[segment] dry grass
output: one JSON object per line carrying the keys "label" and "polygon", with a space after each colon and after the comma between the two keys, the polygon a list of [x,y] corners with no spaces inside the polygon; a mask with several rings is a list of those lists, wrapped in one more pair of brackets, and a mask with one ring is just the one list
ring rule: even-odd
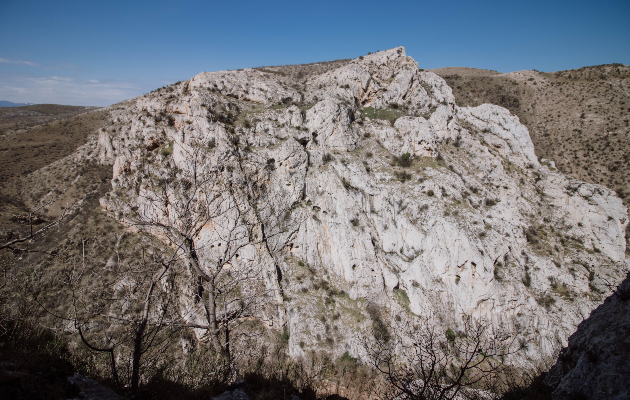
{"label": "dry grass", "polygon": [[[85,107],[80,107],[82,114],[71,116],[77,110],[61,108],[58,113],[49,118],[58,117],[64,119],[59,119],[39,125],[22,129],[19,123],[20,129],[0,129],[0,185],[6,185],[9,180],[28,174],[56,161],[71,153],[84,143],[89,134],[95,132],[106,123],[107,113],[103,111],[96,111],[85,113]],[[8,123],[19,117],[13,116],[9,113],[0,114],[0,125]],[[13,110],[39,106],[29,106],[10,109]],[[6,108],[0,110],[4,112]],[[27,116],[23,118],[31,118]]]}
{"label": "dry grass", "polygon": [[390,107],[379,109],[375,109],[372,107],[364,107],[361,111],[362,115],[368,118],[372,119],[376,119],[389,121],[392,126],[399,117],[407,115],[405,111],[401,109]]}
{"label": "dry grass", "polygon": [[97,109],[99,107],[71,106],[51,104],[39,104],[30,106],[16,107],[4,107],[0,108],[0,137],[5,134],[10,134],[18,130],[27,128],[32,126],[39,125],[56,120],[70,117]]}

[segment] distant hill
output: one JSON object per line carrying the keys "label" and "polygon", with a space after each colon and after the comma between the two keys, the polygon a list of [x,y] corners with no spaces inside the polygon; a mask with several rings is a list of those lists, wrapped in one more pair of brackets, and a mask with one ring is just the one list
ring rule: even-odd
{"label": "distant hill", "polygon": [[0,185],[4,184],[9,179],[27,174],[45,165],[69,154],[84,143],[89,133],[97,130],[104,121],[99,120],[103,115],[90,113],[99,107],[57,105],[51,104],[39,104],[19,107],[4,107],[0,109]]}
{"label": "distant hill", "polygon": [[8,101],[2,100],[0,100],[0,107],[18,107],[32,105],[35,103],[16,103]]}

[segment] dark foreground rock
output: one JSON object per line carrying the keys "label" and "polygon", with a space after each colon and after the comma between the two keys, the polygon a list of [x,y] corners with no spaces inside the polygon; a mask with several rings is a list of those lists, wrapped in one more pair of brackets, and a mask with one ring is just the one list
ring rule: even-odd
{"label": "dark foreground rock", "polygon": [[568,346],[561,351],[556,363],[545,376],[545,382],[554,389],[553,399],[630,399],[630,273],[624,281],[606,301],[591,313],[590,317],[582,322],[575,333],[570,337]]}
{"label": "dark foreground rock", "polygon": [[73,376],[68,378],[68,381],[78,387],[80,392],[76,398],[78,399],[101,400],[121,400],[124,398],[98,382],[75,373]]}

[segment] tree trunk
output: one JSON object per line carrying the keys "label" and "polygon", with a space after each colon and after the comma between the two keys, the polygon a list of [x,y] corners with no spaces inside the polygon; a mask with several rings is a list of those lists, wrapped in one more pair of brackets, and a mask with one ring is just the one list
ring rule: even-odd
{"label": "tree trunk", "polygon": [[142,346],[150,310],[152,292],[155,286],[155,282],[152,281],[147,292],[141,321],[136,331],[134,342],[134,349],[132,363],[132,391],[136,392],[139,388],[140,370],[140,362],[143,352]]}
{"label": "tree trunk", "polygon": [[212,338],[212,342],[216,350],[221,349],[220,342],[220,333],[218,329],[216,313],[216,293],[214,285],[214,281],[210,281],[208,293],[208,301],[207,314],[208,322],[211,332]]}
{"label": "tree trunk", "polygon": [[224,349],[226,357],[227,357],[228,361],[230,361],[230,340],[229,333],[230,335],[229,324],[229,319],[227,309],[227,300],[224,296],[223,302],[224,306],[224,313],[225,335],[225,345]]}
{"label": "tree trunk", "polygon": [[80,337],[85,345],[90,349],[94,351],[101,352],[106,352],[110,353],[110,359],[112,375],[117,389],[122,391],[122,385],[121,385],[116,366],[115,356],[114,352],[114,348],[98,348],[90,344],[85,337],[82,330],[81,326],[75,318],[75,325],[78,330]]}
{"label": "tree trunk", "polygon": [[132,364],[132,391],[135,392],[139,389],[140,368],[140,362],[142,354],[142,347],[143,337],[147,322],[145,318],[141,323],[136,333],[134,340],[134,350]]}
{"label": "tree trunk", "polygon": [[198,257],[196,253],[194,241],[189,238],[185,238],[186,245],[184,248],[188,262],[191,272],[198,276],[205,281],[209,281],[213,280],[199,267]]}
{"label": "tree trunk", "polygon": [[194,241],[187,237],[185,241],[186,243],[185,250],[191,272],[197,275],[201,279],[209,283],[208,294],[208,302],[206,308],[207,318],[213,345],[216,351],[221,348],[219,339],[220,335],[217,324],[216,309],[216,292],[214,279],[212,278],[201,269],[195,249]]}

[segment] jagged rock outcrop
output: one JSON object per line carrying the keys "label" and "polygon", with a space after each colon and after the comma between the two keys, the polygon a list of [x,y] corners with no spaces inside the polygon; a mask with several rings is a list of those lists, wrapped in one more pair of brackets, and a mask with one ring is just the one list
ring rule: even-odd
{"label": "jagged rock outcrop", "polygon": [[630,304],[630,275],[628,275],[622,284],[585,320],[579,325],[577,331],[568,339],[568,346],[561,351],[556,363],[545,376],[545,381],[554,389],[553,399],[562,399],[584,398],[593,399],[626,399],[630,397],[630,362]]}
{"label": "jagged rock outcrop", "polygon": [[[360,355],[360,337],[371,327],[367,304],[376,304],[386,310],[384,319],[403,315],[411,321],[426,317],[456,331],[464,314],[491,321],[496,328],[515,330],[526,349],[515,362],[536,361],[554,354],[608,291],[603,282],[619,282],[630,267],[625,255],[624,229],[628,223],[628,212],[614,192],[602,186],[584,183],[559,173],[549,161],[538,162],[527,129],[507,110],[497,106],[457,107],[449,85],[435,74],[421,70],[401,47],[358,58],[339,68],[300,82],[279,74],[249,69],[198,74],[192,80],[153,92],[111,109],[111,125],[99,132],[99,161],[115,165],[111,192],[102,201],[103,207],[124,222],[124,204],[153,212],[146,195],[156,190],[151,179],[181,179],[179,172],[199,168],[200,174],[216,174],[215,187],[237,191],[246,213],[254,214],[267,243],[248,246],[233,263],[238,268],[261,268],[266,271],[268,289],[278,293],[274,323],[288,327],[290,352],[298,357],[310,348]],[[213,246],[219,226],[208,224],[197,238],[207,247]],[[192,319],[204,316],[201,308],[194,314],[194,302],[183,299]],[[191,154],[203,153],[203,162],[192,165]]]}

